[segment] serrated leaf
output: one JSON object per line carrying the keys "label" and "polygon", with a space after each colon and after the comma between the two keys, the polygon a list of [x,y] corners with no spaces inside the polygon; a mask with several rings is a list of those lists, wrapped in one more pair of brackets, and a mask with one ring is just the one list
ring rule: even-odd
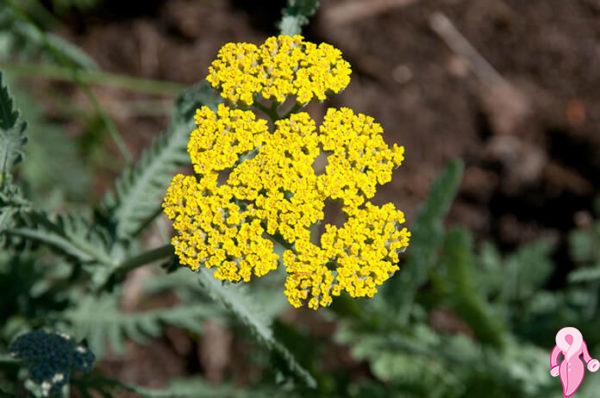
{"label": "serrated leaf", "polygon": [[539,240],[524,245],[506,259],[504,270],[504,282],[502,292],[502,296],[504,300],[526,300],[532,297],[546,281],[553,270],[554,265],[550,258],[553,247],[552,242],[545,240]]}
{"label": "serrated leaf", "polygon": [[8,235],[25,239],[37,243],[44,244],[59,254],[83,264],[102,264],[112,267],[114,264],[108,253],[106,239],[99,230],[91,225],[81,217],[71,215],[58,217],[55,221],[50,219],[44,212],[28,212],[26,216],[26,225],[5,230]]}
{"label": "serrated leaf", "polygon": [[19,113],[14,107],[13,100],[6,85],[4,84],[2,72],[0,72],[0,188],[8,182],[9,176],[13,166],[22,158],[23,148],[26,142],[26,138],[24,134],[26,124],[19,119]]}
{"label": "serrated leaf", "polygon": [[506,330],[499,317],[494,314],[478,288],[476,280],[473,253],[472,240],[467,231],[461,228],[453,228],[446,234],[442,259],[444,265],[447,271],[450,289],[448,298],[454,309],[473,330],[478,340],[484,344],[488,344],[497,349],[502,349],[504,345],[504,334]]}
{"label": "serrated leaf", "polygon": [[120,309],[117,297],[105,295],[100,297],[89,296],[81,299],[77,304],[77,306],[66,311],[65,317],[71,325],[72,333],[80,339],[87,339],[91,349],[99,358],[105,353],[108,345],[117,353],[123,353],[125,340],[132,340],[142,344],[146,343],[150,338],[160,336],[163,325],[171,325],[184,328],[193,332],[199,332],[204,319],[214,319],[218,314],[215,309],[202,303],[182,304],[174,307],[162,308],[140,312],[124,312]]}
{"label": "serrated leaf", "polygon": [[201,83],[187,90],[178,99],[176,109],[167,132],[156,139],[149,149],[145,150],[136,164],[126,169],[117,181],[115,191],[107,194],[103,201],[103,206],[108,217],[112,218],[115,225],[117,239],[127,241],[134,237],[160,213],[162,200],[166,190],[173,176],[178,169],[189,162],[188,154],[186,149],[189,135],[193,128],[192,120],[195,109],[204,104],[214,108],[219,100],[206,81]]}
{"label": "serrated leaf", "polygon": [[290,36],[294,35],[301,34],[303,26],[309,23],[309,18],[315,14],[319,6],[319,0],[288,0],[287,7],[282,10],[282,18],[278,25],[281,34]]}
{"label": "serrated leaf", "polygon": [[118,391],[124,391],[136,394],[136,396],[147,398],[211,398],[215,397],[224,398],[259,398],[290,397],[290,393],[279,388],[255,387],[246,385],[242,387],[235,386],[226,382],[222,382],[218,384],[211,383],[202,378],[175,379],[169,381],[168,385],[162,388],[158,389],[143,387],[127,383],[123,383],[109,379],[90,376],[77,380],[77,386],[80,392],[91,397],[93,391],[108,397],[121,395],[112,395]]}
{"label": "serrated leaf", "polygon": [[411,243],[407,250],[408,256],[400,271],[395,274],[383,287],[383,293],[390,306],[400,312],[402,319],[406,319],[412,305],[417,289],[426,283],[428,273],[435,263],[438,257],[438,252],[443,240],[443,221],[456,195],[462,176],[464,167],[462,161],[456,159],[448,165],[434,182],[426,201],[422,206],[412,229]]}
{"label": "serrated leaf", "polygon": [[206,290],[208,295],[228,309],[240,323],[249,328],[259,342],[282,358],[288,367],[289,371],[310,388],[316,388],[316,382],[312,376],[298,363],[291,352],[275,339],[273,332],[270,326],[270,321],[263,316],[262,312],[258,306],[252,302],[251,298],[238,286],[227,284],[223,284],[212,276],[211,271],[202,268],[197,271],[199,278],[199,282]]}

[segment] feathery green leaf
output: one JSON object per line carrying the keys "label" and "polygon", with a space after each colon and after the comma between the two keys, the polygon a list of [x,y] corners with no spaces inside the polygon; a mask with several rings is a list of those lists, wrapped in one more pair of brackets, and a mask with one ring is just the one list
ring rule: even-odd
{"label": "feathery green leaf", "polygon": [[426,283],[428,273],[435,263],[438,257],[438,252],[443,240],[443,221],[457,192],[462,176],[464,167],[462,161],[456,159],[448,165],[433,184],[427,200],[421,208],[411,232],[411,242],[407,251],[408,257],[401,270],[395,274],[393,278],[384,285],[383,293],[388,302],[395,308],[399,308],[402,319],[406,319],[412,305],[417,289]]}
{"label": "feathery green leaf", "polygon": [[99,229],[89,224],[84,218],[76,216],[59,216],[56,221],[51,220],[44,212],[29,212],[26,216],[26,225],[5,230],[8,235],[22,238],[37,243],[43,244],[60,254],[84,264],[101,264],[113,266],[113,261],[107,251],[107,238]]}
{"label": "feathery green leaf", "polygon": [[192,119],[195,109],[203,105],[214,107],[220,101],[206,82],[202,82],[182,94],[177,102],[176,110],[171,123],[166,133],[158,137],[153,143],[150,148],[143,152],[139,161],[134,165],[126,169],[116,182],[116,188],[114,193],[110,192],[104,197],[103,204],[107,215],[112,218],[116,228],[116,235],[118,239],[126,241],[134,237],[160,213],[162,199],[173,176],[179,168],[189,162],[186,149],[189,135],[193,127]]}
{"label": "feathery green leaf", "polygon": [[0,71],[0,187],[2,187],[8,182],[12,168],[22,157],[22,151],[26,142],[26,138],[24,132],[26,125],[19,117],[19,113],[14,107],[13,100],[9,92],[7,87],[4,83],[2,74]]}
{"label": "feathery green leaf", "polygon": [[446,234],[442,259],[446,269],[450,286],[449,299],[454,309],[473,330],[478,340],[485,344],[489,344],[495,348],[502,349],[504,345],[504,334],[506,329],[499,319],[491,310],[477,286],[471,237],[466,230],[459,228],[453,228]]}
{"label": "feathery green leaf", "polygon": [[100,358],[106,351],[107,343],[116,353],[122,353],[124,349],[124,342],[129,339],[142,344],[147,342],[149,338],[159,336],[163,325],[173,325],[193,332],[200,333],[204,319],[215,319],[220,313],[212,307],[201,303],[195,303],[166,308],[155,309],[142,312],[123,312],[119,307],[117,297],[109,295],[98,297],[89,296],[84,297],[75,308],[68,310],[64,315],[71,325],[73,335],[81,339],[87,339],[91,349]]}
{"label": "feathery green leaf", "polygon": [[288,367],[289,371],[310,388],[316,387],[316,382],[312,376],[298,363],[291,352],[275,339],[268,319],[265,319],[260,309],[244,292],[240,287],[229,284],[223,284],[216,279],[209,270],[202,268],[196,272],[199,274],[199,281],[213,299],[225,306],[243,325],[250,329],[259,342],[282,358]]}
{"label": "feathery green leaf", "polygon": [[287,7],[282,10],[282,18],[278,24],[281,34],[286,35],[294,35],[301,34],[303,26],[309,23],[309,18],[315,14],[319,6],[319,0],[288,0]]}

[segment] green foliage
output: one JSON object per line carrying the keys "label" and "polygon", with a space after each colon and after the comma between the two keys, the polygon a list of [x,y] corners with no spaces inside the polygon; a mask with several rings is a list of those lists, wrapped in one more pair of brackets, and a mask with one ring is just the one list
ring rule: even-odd
{"label": "green foliage", "polygon": [[9,174],[16,163],[21,160],[23,152],[23,148],[27,140],[24,134],[26,124],[19,117],[19,113],[14,107],[12,98],[6,86],[3,81],[2,73],[0,71],[0,187],[4,187],[8,182],[9,178]]}
{"label": "green foliage", "polygon": [[85,162],[77,141],[65,133],[57,123],[49,120],[43,115],[43,111],[33,99],[21,91],[16,91],[15,99],[22,114],[22,118],[27,120],[27,161],[20,165],[21,178],[27,182],[26,189],[31,200],[36,208],[47,210],[51,210],[53,206],[61,206],[65,203],[72,204],[85,199],[89,194],[91,182],[89,165]]}
{"label": "green foliage", "polygon": [[109,342],[111,348],[118,354],[124,354],[124,341],[131,340],[143,345],[149,342],[149,338],[160,336],[163,325],[172,325],[196,333],[201,333],[203,320],[214,318],[216,311],[203,303],[195,303],[183,304],[175,307],[154,309],[141,312],[123,312],[120,308],[117,298],[113,295],[106,295],[99,297],[88,296],[81,298],[77,305],[64,313],[65,319],[69,322],[72,333],[80,339],[86,339],[92,351],[99,357],[103,356]]}
{"label": "green foliage", "polygon": [[256,388],[248,389],[236,387],[227,384],[221,385],[213,385],[202,379],[184,379],[180,380],[173,380],[166,388],[161,390],[135,387],[129,387],[129,390],[139,394],[143,397],[148,398],[207,398],[218,397],[227,398],[282,397],[285,393],[280,390],[269,388]]}
{"label": "green foliage", "polygon": [[101,231],[90,224],[85,218],[71,215],[61,216],[52,221],[47,215],[41,212],[28,212],[23,226],[12,228],[6,231],[6,235],[22,238],[34,243],[43,244],[60,254],[74,261],[85,265],[98,264],[112,266],[113,262],[107,252],[107,237],[103,235]]}
{"label": "green foliage", "polygon": [[92,397],[94,393],[109,397],[116,393],[121,392],[133,393],[140,397],[149,398],[210,398],[214,397],[225,398],[278,397],[284,396],[284,392],[280,390],[267,387],[247,388],[236,387],[232,385],[224,383],[217,385],[212,384],[201,378],[179,379],[170,381],[166,387],[159,389],[154,389],[142,387],[130,384],[121,383],[117,381],[93,375],[92,376],[81,378],[73,382],[83,397]]}
{"label": "green foliage", "polygon": [[453,228],[446,234],[442,261],[447,272],[448,283],[449,287],[448,291],[454,311],[472,328],[477,339],[483,344],[489,344],[498,349],[502,349],[504,345],[504,327],[490,309],[479,289],[476,280],[476,274],[471,237],[465,229]]}
{"label": "green foliage", "polygon": [[[569,243],[571,255],[579,267],[570,274],[568,279],[572,282],[596,282],[600,280],[600,220],[596,220],[588,226],[572,232],[569,237]],[[600,218],[600,205],[597,205],[597,213]],[[600,198],[598,198],[596,203],[600,204]]]}
{"label": "green foliage", "polygon": [[307,25],[310,17],[312,17],[316,12],[319,6],[319,0],[288,0],[287,7],[282,10],[282,18],[278,26],[282,35],[292,35],[301,34],[303,26]]}
{"label": "green foliage", "polygon": [[296,360],[292,353],[276,340],[273,335],[269,320],[265,319],[259,306],[253,303],[250,297],[246,295],[242,289],[237,286],[231,285],[221,285],[212,275],[209,271],[202,269],[198,271],[200,283],[206,290],[213,299],[221,303],[247,328],[253,333],[259,342],[278,355],[284,362],[287,366],[290,373],[294,375],[307,386],[312,388],[316,387],[316,383],[314,379]]}
{"label": "green foliage", "polygon": [[15,109],[13,99],[10,94],[8,88],[3,81],[3,75],[0,71],[0,247],[6,243],[6,237],[1,233],[15,224],[15,219],[23,212],[29,208],[29,201],[24,198],[19,187],[12,182],[12,176],[13,168],[21,159],[23,155],[23,148],[27,140],[24,132],[26,127],[26,123],[20,119],[19,112]]}
{"label": "green foliage", "polygon": [[[85,170],[75,146],[60,130],[45,121],[27,98],[18,104],[27,111],[19,114],[0,74],[0,290],[4,294],[0,303],[0,395],[17,396],[24,391],[20,380],[31,379],[25,386],[37,394],[92,396],[192,397],[301,396],[328,397],[520,397],[531,398],[560,396],[560,385],[548,375],[547,355],[557,329],[567,324],[580,327],[592,352],[600,346],[598,299],[600,295],[600,221],[573,231],[570,238],[571,257],[577,266],[566,287],[549,291],[548,280],[559,267],[552,260],[557,242],[550,240],[535,240],[509,253],[502,253],[490,242],[477,242],[465,228],[445,228],[443,223],[461,182],[463,164],[459,159],[450,163],[435,181],[411,228],[413,239],[398,272],[373,300],[352,300],[342,296],[330,312],[321,311],[318,316],[295,312],[293,322],[280,315],[286,307],[279,287],[286,275],[277,271],[247,287],[218,282],[205,268],[195,273],[178,265],[169,245],[146,250],[147,241],[140,239],[160,214],[162,197],[173,175],[189,160],[186,148],[195,110],[201,105],[216,106],[220,100],[205,81],[184,91],[176,102],[169,127],[117,179],[114,191],[105,194],[98,210],[87,206],[86,189],[59,197],[56,206],[39,207],[37,201],[49,190],[71,193],[69,184],[50,179],[53,174],[88,185],[60,168]],[[258,370],[242,387],[227,381],[215,385],[200,377],[171,381],[164,389],[151,389],[108,379],[99,371],[84,375],[73,370],[90,370],[92,351],[100,360],[107,352],[124,353],[129,341],[147,345],[163,335],[165,326],[180,328],[193,343],[203,334],[206,319],[228,326],[240,341],[252,336],[258,343],[234,361],[250,360]],[[0,3],[0,58],[4,60],[42,58],[58,63],[86,88],[76,72],[95,64],[74,46],[37,28],[16,1]],[[125,282],[133,269],[166,258],[175,264],[163,272],[148,273],[135,310],[123,309]],[[279,26],[283,34],[298,34],[318,8],[318,0],[289,0]],[[90,351],[61,336],[39,330],[63,330],[88,344]],[[23,156],[25,124],[22,118],[29,120],[27,164],[14,167]],[[600,383],[589,377],[580,397],[593,397]],[[69,6],[83,5],[89,0],[58,0]],[[61,200],[68,198],[85,202],[77,207]],[[20,359],[9,356],[9,344],[21,335],[11,347]],[[48,385],[57,373],[66,376]],[[51,163],[57,158],[68,159],[67,163]],[[164,297],[169,297],[170,306],[164,306]]]}
{"label": "green foliage", "polygon": [[383,293],[388,301],[392,302],[401,319],[406,319],[411,307],[417,290],[427,282],[428,273],[438,259],[439,250],[443,241],[443,231],[442,222],[455,196],[462,177],[464,167],[461,161],[457,160],[450,163],[433,184],[427,199],[421,208],[411,232],[410,255],[402,267],[407,271],[398,273],[384,286]]}
{"label": "green foliage", "polygon": [[[442,197],[448,198],[457,185],[458,177],[449,178],[448,168],[436,182],[412,229],[415,235],[405,263],[415,265],[414,255],[426,269],[410,270],[406,264],[393,278],[415,280],[419,287],[413,290],[407,319],[391,316],[402,303],[400,291],[387,292],[374,300],[361,312],[341,307],[337,308],[338,330],[336,334],[337,341],[348,346],[354,358],[368,363],[371,372],[384,386],[371,383],[360,386],[372,396],[441,397],[505,396],[536,397],[560,396],[560,385],[548,375],[547,356],[557,330],[566,325],[579,326],[592,348],[600,341],[597,330],[595,297],[599,290],[570,288],[554,293],[544,289],[555,266],[551,259],[555,247],[552,240],[542,239],[531,242],[504,257],[491,243],[483,243],[477,251],[470,233],[462,228],[444,229],[441,222],[450,202],[438,199]],[[428,231],[431,241],[420,240],[419,231]],[[593,396],[593,389],[586,388],[581,396]]]}
{"label": "green foliage", "polygon": [[24,12],[16,6],[14,0],[7,0],[0,3],[0,61],[5,62],[9,60],[14,63],[15,58],[30,60],[40,57],[53,63],[63,64],[78,69],[96,69],[97,65],[93,60],[78,48],[60,37],[43,31],[34,23],[30,20]]}
{"label": "green foliage", "polygon": [[167,132],[157,138],[149,148],[143,152],[138,162],[125,170],[121,176],[117,179],[115,192],[107,194],[103,201],[104,211],[114,225],[117,239],[127,241],[133,238],[160,213],[162,199],[171,179],[178,169],[188,161],[187,146],[188,137],[193,127],[192,118],[194,110],[203,104],[214,108],[219,100],[206,82],[202,82],[182,94],[177,101],[176,111]]}

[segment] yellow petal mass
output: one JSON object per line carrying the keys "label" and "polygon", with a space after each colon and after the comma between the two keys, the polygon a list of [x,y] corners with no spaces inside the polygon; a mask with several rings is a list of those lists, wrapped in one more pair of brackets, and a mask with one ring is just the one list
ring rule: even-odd
{"label": "yellow petal mass", "polygon": [[[301,104],[313,99],[324,100],[327,92],[339,92],[349,83],[350,67],[341,57],[340,51],[329,45],[305,42],[301,36],[280,36],[269,38],[260,46],[244,43],[231,43],[224,46],[210,68],[208,80],[233,106],[222,104],[214,111],[204,106],[197,110],[195,117],[196,128],[191,133],[187,149],[196,175],[175,175],[163,201],[164,213],[172,220],[175,233],[171,241],[182,264],[194,270],[201,266],[215,269],[215,278],[232,282],[248,282],[254,277],[262,277],[282,263],[287,274],[283,292],[292,306],[306,305],[313,309],[330,305],[333,298],[345,292],[352,297],[373,297],[378,289],[398,268],[399,255],[409,244],[410,233],[404,226],[404,214],[390,203],[378,207],[370,202],[378,186],[391,181],[393,171],[404,160],[404,148],[396,145],[389,147],[382,138],[383,129],[373,118],[353,111],[348,108],[328,109],[320,126],[305,112],[294,112],[283,118],[273,119],[271,124],[245,108],[259,97],[282,103],[291,94]],[[323,225],[321,237],[315,234],[325,217],[325,200],[340,201],[345,219],[343,226]],[[326,167],[320,172],[315,171],[316,159],[326,157]]]}

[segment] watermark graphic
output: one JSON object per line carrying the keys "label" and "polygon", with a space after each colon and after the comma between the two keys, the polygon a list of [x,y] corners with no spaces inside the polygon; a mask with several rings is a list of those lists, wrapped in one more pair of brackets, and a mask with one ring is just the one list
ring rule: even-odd
{"label": "watermark graphic", "polygon": [[[585,342],[580,331],[576,328],[572,327],[565,327],[558,331],[555,339],[556,345],[552,350],[550,356],[550,374],[554,377],[560,376],[564,398],[572,397],[581,385],[585,372],[585,364],[590,372],[596,372],[600,367],[600,362],[590,356]],[[559,365],[559,357],[562,355],[563,358]]]}

